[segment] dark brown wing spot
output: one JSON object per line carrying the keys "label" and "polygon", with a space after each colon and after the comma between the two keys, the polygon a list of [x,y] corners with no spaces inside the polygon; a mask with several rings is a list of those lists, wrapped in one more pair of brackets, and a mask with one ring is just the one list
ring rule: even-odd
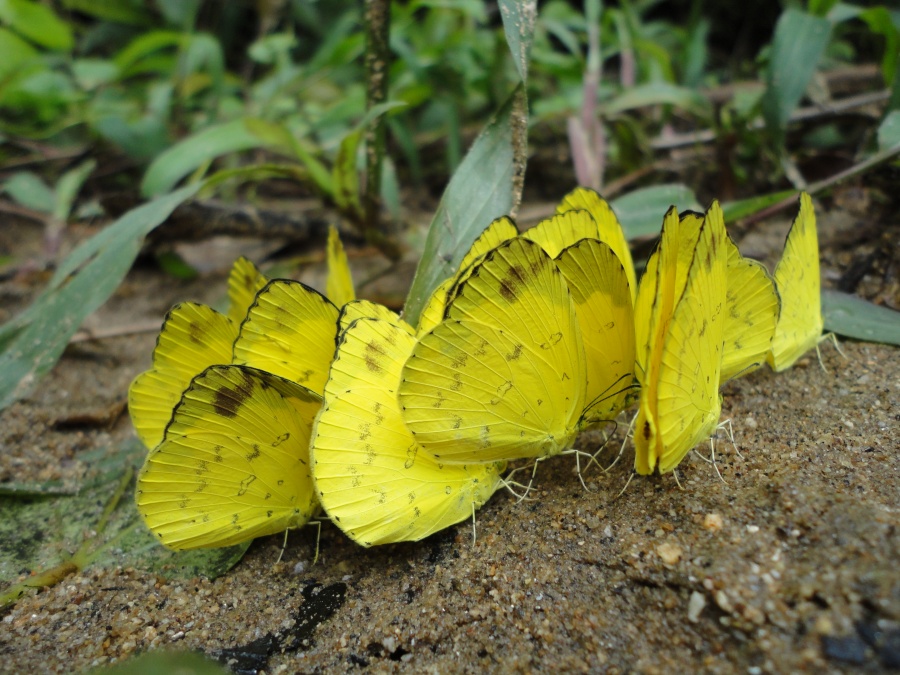
{"label": "dark brown wing spot", "polygon": [[227,385],[219,388],[216,392],[212,403],[214,411],[223,417],[232,418],[236,417],[242,404],[252,396],[255,382],[251,376],[245,370],[239,370],[242,381],[234,386]]}
{"label": "dark brown wing spot", "polygon": [[203,328],[198,324],[192,321],[189,326],[189,337],[190,341],[196,344],[203,344],[203,340],[204,332]]}

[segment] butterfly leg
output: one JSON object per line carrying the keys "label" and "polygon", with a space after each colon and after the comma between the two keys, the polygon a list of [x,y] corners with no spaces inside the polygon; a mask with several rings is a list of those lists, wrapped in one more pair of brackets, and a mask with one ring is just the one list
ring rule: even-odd
{"label": "butterfly leg", "polygon": [[637,472],[633,471],[629,475],[628,479],[623,487],[620,491],[612,501],[615,501],[624,494]]}
{"label": "butterfly leg", "polygon": [[817,355],[819,363],[823,371],[827,373],[829,372],[825,366],[822,358],[819,345],[825,341],[831,341],[838,352],[846,359],[847,357],[845,353],[841,348],[835,333],[831,332],[821,336],[818,340],[816,346]]}

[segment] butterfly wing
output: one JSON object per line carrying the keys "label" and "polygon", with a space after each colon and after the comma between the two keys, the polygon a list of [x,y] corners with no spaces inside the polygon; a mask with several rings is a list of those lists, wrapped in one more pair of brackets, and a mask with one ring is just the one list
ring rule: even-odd
{"label": "butterfly wing", "polygon": [[233,362],[263,370],[301,384],[318,393],[323,391],[333,353],[339,313],[337,307],[321,294],[299,282],[278,279],[270,281],[258,294],[243,323],[233,349]]}
{"label": "butterfly wing", "polygon": [[228,316],[238,327],[245,317],[249,308],[252,304],[258,291],[264,287],[268,280],[251,261],[242,256],[236,260],[232,267],[228,281],[228,293],[229,303]]}
{"label": "butterfly wing", "polygon": [[725,243],[727,254],[727,312],[725,324],[725,341],[721,378],[723,383],[736,376],[748,373],[763,364],[770,349],[780,310],[780,301],[774,281],[762,263],[743,257],[730,237],[726,236]]}
{"label": "butterfly wing", "polygon": [[787,236],[784,251],[775,271],[775,282],[782,301],[781,311],[767,361],[776,373],[789,368],[804,354],[816,345],[824,327],[821,310],[819,255],[815,214],[809,194],[801,193],[800,211]]}
{"label": "butterfly wing", "polygon": [[659,372],[657,419],[660,453],[658,457],[659,469],[662,474],[673,470],[693,447],[713,433],[719,420],[721,409],[719,390],[726,318],[726,273],[727,257],[724,222],[720,207],[714,202],[699,233],[699,237],[682,296],[676,306],[663,349]]}
{"label": "butterfly wing", "polygon": [[129,411],[137,434],[146,447],[153,448],[162,441],[164,429],[171,418],[173,409],[193,377],[207,366],[231,363],[231,346],[237,334],[237,327],[229,318],[207,306],[194,303],[182,303],[172,308],[165,318],[153,355],[153,368],[139,375],[130,385],[128,397]]}
{"label": "butterfly wing", "polygon": [[518,230],[510,218],[504,216],[494,220],[479,236],[464,256],[454,276],[440,284],[432,294],[420,318],[417,332],[420,337],[436,326],[443,318],[447,307],[457,294],[460,287],[468,278],[478,263],[482,261],[488,252],[518,235]]}
{"label": "butterfly wing", "polygon": [[557,213],[562,213],[573,210],[585,210],[591,215],[597,224],[600,240],[609,245],[623,266],[632,295],[633,303],[638,288],[634,266],[629,246],[623,230],[615,214],[607,202],[593,189],[579,187],[568,194],[557,207]]}
{"label": "butterfly wing", "polygon": [[500,484],[501,464],[452,465],[439,463],[419,446],[403,422],[396,394],[403,364],[413,350],[416,339],[401,327],[379,319],[360,318],[342,334],[326,389],[333,393],[317,419],[311,451],[317,494],[329,517],[354,540],[365,546],[408,540],[415,541],[472,516],[474,510],[484,504]]}
{"label": "butterfly wing", "polygon": [[327,246],[327,259],[328,273],[326,283],[326,295],[338,308],[355,299],[355,291],[348,259],[336,227],[330,225]]}
{"label": "butterfly wing", "polygon": [[307,389],[267,373],[243,366],[213,366],[194,378],[174,412],[162,443],[149,455],[139,475],[136,496],[138,510],[149,528],[165,546],[176,549],[223,547],[304,524],[318,506],[313,492],[308,451],[312,423],[322,399]]}
{"label": "butterfly wing", "polygon": [[554,258],[558,256],[562,250],[585,238],[596,239],[600,238],[597,224],[589,212],[584,210],[569,210],[544,220],[525,232],[521,236],[540,245],[547,254]]}
{"label": "butterfly wing", "polygon": [[556,454],[571,444],[585,401],[585,357],[574,306],[564,278],[556,265],[538,245],[518,237],[493,250],[474,271],[448,309],[445,320],[419,340],[404,368],[399,395],[405,421],[421,445],[437,458],[451,463],[485,462]]}
{"label": "butterfly wing", "polygon": [[635,359],[634,320],[631,291],[625,269],[610,246],[598,240],[585,239],[562,251],[556,261],[565,278],[575,303],[579,326],[584,343],[587,368],[586,400],[592,419],[610,419],[626,405],[632,379]]}
{"label": "butterfly wing", "polygon": [[382,304],[362,299],[349,302],[342,306],[338,319],[339,333],[343,332],[355,321],[360,318],[374,318],[383,320],[400,327],[410,334],[414,334],[414,330],[395,312]]}

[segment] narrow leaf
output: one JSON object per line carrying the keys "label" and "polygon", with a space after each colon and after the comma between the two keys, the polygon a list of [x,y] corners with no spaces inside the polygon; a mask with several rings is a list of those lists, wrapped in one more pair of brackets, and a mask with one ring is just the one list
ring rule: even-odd
{"label": "narrow leaf", "polygon": [[710,111],[709,101],[695,89],[683,87],[666,82],[654,82],[629,88],[619,95],[604,104],[602,108],[604,113],[609,114],[620,112],[636,108],[654,105],[671,105],[702,116],[708,116]]}
{"label": "narrow leaf", "polygon": [[44,181],[41,177],[31,172],[21,171],[13,174],[2,186],[2,190],[8,194],[16,203],[29,209],[41,212],[48,213],[52,212],[55,199],[55,193]]}
{"label": "narrow leaf", "polygon": [[492,220],[511,211],[515,201],[514,178],[515,174],[513,121],[514,101],[523,92],[520,86],[476,139],[446,188],[430,226],[425,245],[407,300],[404,312],[406,320],[415,325],[426,301],[435,287],[455,270],[465,253],[477,237]]}
{"label": "narrow leaf", "polygon": [[900,346],[900,312],[874,304],[856,296],[831,290],[822,290],[822,309],[825,329],[843,336],[866,341],[890,344]]}
{"label": "narrow leaf", "polygon": [[169,191],[183,178],[205,163],[225,154],[260,147],[265,143],[246,127],[243,120],[239,119],[217,125],[211,126],[177,143],[157,156],[148,168],[142,181],[141,192],[146,197],[158,196]]}
{"label": "narrow leaf", "polygon": [[723,204],[722,208],[725,221],[730,222],[746,217],[792,197],[798,194],[796,190],[787,190],[778,192],[749,198]]}
{"label": "narrow leaf", "polygon": [[144,237],[167,218],[178,205],[195,194],[201,186],[197,184],[159,198],[130,211],[76,248],[60,265],[45,290],[29,308],[0,327],[0,344],[5,348],[0,355],[0,410],[26,395],[40,378],[53,367],[73,335],[87,316],[104,303],[121,282],[139,251]]}
{"label": "narrow leaf", "polygon": [[766,89],[762,101],[762,109],[767,126],[780,143],[789,119],[800,100],[830,39],[832,23],[828,20],[794,9],[787,9],[782,14],[776,26],[766,78]]}
{"label": "narrow leaf", "polygon": [[522,82],[527,82],[529,59],[537,14],[537,0],[499,0],[499,6],[507,42],[511,52],[516,69]]}

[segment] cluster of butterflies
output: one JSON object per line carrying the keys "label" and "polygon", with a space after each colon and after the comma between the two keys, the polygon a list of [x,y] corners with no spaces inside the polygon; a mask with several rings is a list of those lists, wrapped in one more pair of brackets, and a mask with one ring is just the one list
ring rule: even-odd
{"label": "cluster of butterflies", "polygon": [[150,451],[137,481],[136,504],[146,524],[165,546],[176,549],[226,546],[303,525],[322,510],[347,535],[364,546],[419,539],[471,517],[503,484],[508,461],[539,460],[572,450],[580,431],[608,423],[636,401],[635,468],[638,473],[671,472],[692,448],[715,433],[721,413],[720,384],[768,362],[775,371],[786,369],[819,341],[822,329],[817,235],[811,199],[805,193],[773,278],[759,262],[744,258],[726,232],[721,208],[715,201],[705,214],[668,210],[659,242],[638,285],[627,241],[613,211],[597,193],[579,187],[564,199],[554,216],[521,234],[509,217],[492,221],[466,254],[455,274],[436,288],[415,327],[383,305],[355,298],[347,260],[335,230],[328,241],[329,275],[325,295],[297,281],[267,278],[247,259],[237,260],[229,279],[229,309],[225,315],[201,304],[181,303],[168,312],[153,354],[153,367],[136,378],[129,391],[129,408],[136,431]]}

